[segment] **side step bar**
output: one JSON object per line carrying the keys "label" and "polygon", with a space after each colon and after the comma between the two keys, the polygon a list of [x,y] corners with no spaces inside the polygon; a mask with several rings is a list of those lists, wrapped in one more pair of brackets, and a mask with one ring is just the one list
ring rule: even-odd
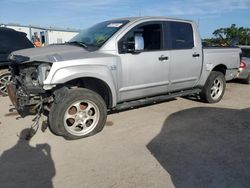
{"label": "side step bar", "polygon": [[201,92],[201,89],[192,89],[188,90],[185,90],[176,92],[168,93],[168,94],[151,97],[141,99],[133,101],[126,102],[118,104],[117,105],[116,107],[111,110],[118,110],[116,111],[125,110],[131,108],[133,108],[148,105],[165,101],[169,99],[171,99],[177,97],[185,96],[198,93]]}

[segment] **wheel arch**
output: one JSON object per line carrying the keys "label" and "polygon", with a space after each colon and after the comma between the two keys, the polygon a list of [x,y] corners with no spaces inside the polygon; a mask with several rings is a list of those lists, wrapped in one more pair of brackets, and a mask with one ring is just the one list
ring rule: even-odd
{"label": "wheel arch", "polygon": [[217,71],[223,73],[225,76],[226,74],[227,66],[223,64],[218,64],[220,65],[217,65],[212,69],[210,73],[213,71]]}
{"label": "wheel arch", "polygon": [[[79,87],[85,88],[84,87],[92,90],[98,93],[103,97],[108,96],[108,99],[106,99],[107,107],[111,108],[115,106],[117,102],[117,85],[115,79],[116,75],[110,70],[108,66],[94,64],[90,66],[86,65],[82,66],[72,66],[61,68],[56,68],[49,74],[47,78],[44,82],[44,85],[51,86],[55,85],[59,87],[65,86],[65,84],[71,85],[73,88],[74,84]],[[105,91],[102,91],[96,87],[98,86],[104,90]]]}
{"label": "wheel arch", "polygon": [[111,88],[108,83],[103,80],[99,78],[93,77],[79,77],[81,78],[76,78],[72,80],[70,80],[63,84],[63,85],[68,87],[69,88],[75,88],[73,87],[84,88],[89,89],[99,94],[104,100],[107,106],[107,108],[112,108],[115,101],[114,100],[114,95]]}

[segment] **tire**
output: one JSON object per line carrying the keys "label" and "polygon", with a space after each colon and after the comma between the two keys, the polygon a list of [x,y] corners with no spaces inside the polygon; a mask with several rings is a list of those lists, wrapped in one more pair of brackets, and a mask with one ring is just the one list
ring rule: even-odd
{"label": "tire", "polygon": [[6,85],[10,80],[11,82],[11,73],[7,70],[9,69],[3,69],[1,70],[0,71],[0,95],[3,96],[8,96]]}
{"label": "tire", "polygon": [[214,71],[213,70],[210,74],[206,83],[202,90],[201,94],[200,95],[201,99],[208,103],[215,103],[219,102],[222,98],[224,94],[226,86],[226,83],[224,74],[220,72]]}
{"label": "tire", "polygon": [[79,88],[73,89],[68,90],[68,93],[64,95],[61,101],[56,102],[52,105],[49,116],[49,125],[52,132],[58,135],[60,135],[69,140],[77,139],[94,135],[102,130],[105,124],[107,117],[107,108],[105,103],[102,97],[98,94],[88,89]]}

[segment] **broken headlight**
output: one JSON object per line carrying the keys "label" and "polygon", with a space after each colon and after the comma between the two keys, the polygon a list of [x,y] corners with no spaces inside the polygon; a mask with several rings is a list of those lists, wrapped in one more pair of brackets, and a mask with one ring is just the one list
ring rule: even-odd
{"label": "broken headlight", "polygon": [[43,85],[44,80],[46,79],[50,71],[51,65],[49,64],[42,64],[38,66],[38,81],[40,85]]}

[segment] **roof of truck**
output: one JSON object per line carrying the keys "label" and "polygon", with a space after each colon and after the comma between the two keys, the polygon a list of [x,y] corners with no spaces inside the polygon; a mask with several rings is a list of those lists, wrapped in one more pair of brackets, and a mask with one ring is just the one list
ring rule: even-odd
{"label": "roof of truck", "polygon": [[143,16],[141,17],[129,17],[114,19],[112,20],[122,20],[137,21],[142,20],[153,19],[157,20],[157,19],[161,20],[163,19],[175,21],[180,21],[193,22],[192,20],[184,19],[175,18],[167,17],[161,17],[147,16]]}

